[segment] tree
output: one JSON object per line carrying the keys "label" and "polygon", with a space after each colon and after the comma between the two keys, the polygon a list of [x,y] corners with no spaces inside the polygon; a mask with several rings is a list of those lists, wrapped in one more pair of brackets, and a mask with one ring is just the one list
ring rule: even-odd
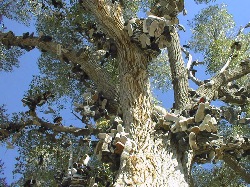
{"label": "tree", "polygon": [[[7,142],[9,146],[15,145],[19,146],[20,155],[15,172],[24,174],[20,182],[27,186],[40,183],[44,186],[69,186],[77,183],[90,186],[102,186],[192,186],[196,183],[192,179],[191,170],[194,163],[216,162],[221,159],[246,182],[250,184],[246,161],[239,162],[241,158],[249,155],[250,146],[248,137],[249,111],[249,74],[250,70],[249,47],[249,35],[242,31],[250,26],[248,24],[235,34],[234,23],[224,7],[210,6],[206,9],[190,23],[195,32],[189,46],[181,46],[178,33],[182,28],[177,17],[180,12],[186,13],[183,0],[153,1],[111,1],[107,0],[71,1],[20,1],[14,5],[12,1],[2,2],[1,15],[28,24],[30,17],[35,17],[38,36],[28,32],[16,37],[12,31],[0,33],[1,49],[3,56],[1,60],[1,70],[10,71],[17,63],[18,57],[25,51],[32,51],[36,46],[42,53],[38,63],[43,76],[35,77],[22,102],[28,107],[28,111],[8,117],[3,108],[1,108],[1,140]],[[171,112],[155,103],[151,93],[150,78],[155,78],[156,82],[164,82],[168,68],[174,92],[174,102]],[[73,97],[75,112],[72,113],[85,125],[83,127],[67,126],[62,123],[62,119],[52,107],[63,97],[67,100]],[[204,62],[208,67],[207,71],[214,75],[208,80],[200,81],[195,75],[194,67],[202,63],[192,60],[192,51],[205,54]],[[150,9],[145,19],[136,18],[136,12]],[[212,100],[222,100],[226,105],[220,108],[211,105]],[[195,91],[189,87],[188,78],[196,83],[198,87]],[[226,136],[229,124],[232,125],[230,137]],[[53,119],[45,119],[45,114],[52,114]],[[185,66],[182,53],[189,60]],[[42,114],[37,108],[47,106]],[[198,3],[211,1],[195,1]],[[97,137],[91,139],[90,134]]]}
{"label": "tree", "polygon": [[[0,181],[0,185],[6,187],[8,186],[6,182],[6,178],[2,178],[1,176]],[[4,163],[3,165],[2,160],[0,160],[0,172],[2,176],[4,173],[3,171],[4,167]]]}

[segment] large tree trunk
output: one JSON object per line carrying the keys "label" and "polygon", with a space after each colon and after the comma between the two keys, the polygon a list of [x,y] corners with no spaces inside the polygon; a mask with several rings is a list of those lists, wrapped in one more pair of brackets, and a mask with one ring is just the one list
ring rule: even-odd
{"label": "large tree trunk", "polygon": [[[121,155],[121,164],[116,178],[116,182],[114,186],[168,186],[188,186],[189,180],[189,174],[191,163],[191,158],[192,154],[188,154],[178,149],[178,145],[174,141],[171,132],[166,133],[154,131],[155,123],[151,118],[153,107],[151,101],[151,94],[148,68],[149,58],[142,49],[130,41],[126,31],[124,31],[121,16],[113,16],[114,12],[110,12],[109,6],[107,6],[101,1],[83,1],[83,5],[93,13],[108,35],[115,40],[118,51],[119,73],[120,82],[119,99],[123,116],[123,123],[130,139],[135,142],[137,149],[127,154],[123,151]],[[168,48],[175,94],[176,109],[183,108],[189,102],[188,91],[187,73],[184,67],[184,63],[182,58],[178,34],[174,31],[172,38],[171,46]]]}
{"label": "large tree trunk", "polygon": [[137,150],[129,155],[121,154],[121,165],[118,173],[116,182],[114,186],[166,186],[188,186],[189,180],[189,174],[191,163],[191,154],[188,156],[178,149],[176,142],[174,142],[170,132],[166,133],[158,132],[154,130],[155,123],[151,119],[151,114],[152,112],[150,84],[147,70],[148,60],[141,50],[132,44],[133,45],[127,45],[119,46],[119,55],[120,95],[120,102],[123,114],[123,119],[125,126],[125,131],[129,133],[129,137],[137,144]]}
{"label": "large tree trunk", "polygon": [[179,186],[184,187],[189,186],[190,181],[189,176],[191,164],[191,154],[186,154],[183,158],[183,156],[178,149],[178,147],[171,139],[171,134],[152,133],[148,138],[143,147],[139,148],[138,152],[132,154],[126,159],[121,158],[121,164],[120,168],[116,182],[114,186],[118,187],[123,186],[146,186],[150,187],[154,186],[167,187],[175,187]]}

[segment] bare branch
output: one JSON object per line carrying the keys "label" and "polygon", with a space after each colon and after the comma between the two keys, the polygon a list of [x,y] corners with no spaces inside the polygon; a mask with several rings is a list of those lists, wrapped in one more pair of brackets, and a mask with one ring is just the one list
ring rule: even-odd
{"label": "bare branch", "polygon": [[203,82],[199,80],[195,77],[195,72],[194,72],[195,70],[193,68],[194,66],[200,64],[196,61],[192,61],[192,56],[186,49],[182,48],[181,49],[185,54],[188,59],[187,68],[188,72],[188,76],[193,82],[199,86],[203,84]]}
{"label": "bare branch", "polygon": [[232,59],[233,51],[235,50],[230,50],[232,51],[226,63],[222,68],[220,71],[220,73],[223,73],[229,65]]}
{"label": "bare branch", "polygon": [[44,127],[52,130],[56,132],[65,132],[73,134],[76,136],[87,136],[92,134],[96,135],[100,132],[99,129],[78,128],[76,127],[69,127],[58,125],[57,125],[43,121],[43,120],[37,117],[35,117],[33,121],[32,119],[34,125]]}
{"label": "bare branch", "polygon": [[69,127],[58,125],[52,123],[46,122],[41,119],[37,117],[35,113],[33,113],[32,116],[33,119],[30,119],[24,122],[18,123],[14,123],[10,122],[9,124],[1,124],[0,127],[0,140],[3,140],[11,136],[11,135],[21,131],[22,130],[26,127],[31,126],[35,126],[42,127],[46,129],[52,130],[55,132],[63,132],[70,133],[76,136],[87,136],[93,134],[93,135],[97,135],[100,131],[99,129],[89,128],[85,128]]}
{"label": "bare branch", "polygon": [[188,76],[187,71],[184,65],[184,61],[181,54],[181,48],[179,38],[179,36],[175,28],[172,32],[171,35],[171,43],[168,47],[167,45],[168,54],[170,65],[172,80],[173,87],[174,91],[175,101],[175,109],[183,109],[187,103],[190,103],[190,99],[188,95]]}

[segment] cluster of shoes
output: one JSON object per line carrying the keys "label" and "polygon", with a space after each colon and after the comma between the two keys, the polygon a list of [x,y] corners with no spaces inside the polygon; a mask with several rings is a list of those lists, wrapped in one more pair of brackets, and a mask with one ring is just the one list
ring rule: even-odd
{"label": "cluster of shoes", "polygon": [[99,133],[98,135],[99,141],[96,146],[95,151],[96,156],[97,155],[98,159],[102,161],[102,162],[109,163],[114,165],[113,169],[119,169],[120,157],[124,157],[123,158],[127,157],[136,150],[136,145],[132,140],[128,138],[128,133],[124,132],[124,128],[122,125],[123,122],[120,117],[116,117],[114,120],[114,124],[115,122],[117,127],[116,129],[112,129],[111,128],[110,133]]}
{"label": "cluster of shoes", "polygon": [[[194,104],[190,110],[185,110],[185,112],[182,112],[182,115],[176,115],[173,113],[169,113],[164,109],[158,106],[154,108],[158,114],[161,114],[160,118],[158,118],[158,123],[157,125],[166,129],[168,129],[173,133],[175,133],[185,131],[192,132],[201,131],[205,131],[213,133],[217,133],[217,126],[216,128],[218,114],[218,110],[214,107],[212,107],[208,101],[207,103],[203,97],[201,98],[200,98],[198,102]],[[169,127],[164,127],[163,125],[159,125],[159,124],[163,124]]]}
{"label": "cluster of shoes", "polygon": [[11,31],[10,31],[6,33],[4,33],[2,40],[2,44],[6,46],[7,49],[10,49],[11,47],[11,45],[15,38],[15,34]]}
{"label": "cluster of shoes", "polygon": [[[19,44],[21,45],[17,45],[22,49],[23,49],[27,51],[30,51],[35,48],[35,46],[31,46],[25,45]],[[22,36],[23,39],[32,38],[34,37],[34,32],[30,33],[29,32],[25,32],[24,34],[23,32],[23,38]]]}
{"label": "cluster of shoes", "polygon": [[72,72],[72,73],[76,74],[76,75],[80,80],[81,81],[85,82],[85,80],[89,80],[89,78],[88,74],[84,71],[82,70],[84,69],[82,69],[80,64],[74,64],[74,65],[71,70]]}
{"label": "cluster of shoes", "polygon": [[34,97],[30,97],[28,96],[23,98],[22,101],[24,106],[28,106],[31,111],[35,111],[36,107],[37,106],[41,106],[45,104],[47,100],[51,97],[54,97],[52,93],[49,91],[47,91],[41,94],[39,94]]}
{"label": "cluster of shoes", "polygon": [[107,117],[108,115],[108,111],[107,113],[106,107],[108,100],[100,93],[96,92],[91,89],[88,89],[83,95],[85,102],[82,104],[74,103],[75,107],[75,111],[80,113],[82,117],[82,121],[85,123],[89,123],[87,122],[91,119],[89,118],[94,118],[95,121],[102,117]]}
{"label": "cluster of shoes", "polygon": [[248,147],[246,146],[250,147],[250,138],[244,136],[240,136],[236,138],[232,137],[230,137],[228,138],[227,147],[232,148],[234,149],[227,151],[225,152],[235,157],[237,161],[238,161],[242,160],[240,159],[247,156],[250,155],[250,149],[246,149],[240,148],[238,148],[243,146],[241,145],[245,145],[242,147]]}
{"label": "cluster of shoes", "polygon": [[126,22],[125,24],[125,28],[127,31],[129,36],[130,36],[132,41],[140,45],[142,49],[147,49],[148,52],[155,52],[153,53],[158,54],[160,53],[160,49],[162,49],[166,47],[170,44],[171,40],[171,31],[173,28],[172,24],[173,25],[178,24],[178,20],[176,19],[172,19],[172,18],[169,20],[163,17],[158,17],[151,14],[150,15],[149,13],[148,18],[144,19],[133,18]]}
{"label": "cluster of shoes", "polygon": [[198,149],[197,140],[197,136],[199,133],[204,131],[212,134],[216,134],[217,132],[217,120],[218,110],[217,110],[211,106],[210,106],[209,102],[201,102],[193,106],[191,112],[192,116],[186,119],[186,118],[181,117],[181,119],[179,122],[175,122],[175,124],[171,127],[171,131],[175,133],[181,130],[186,130],[191,133],[189,133],[189,144],[191,148],[191,149],[196,150]]}
{"label": "cluster of shoes", "polygon": [[189,133],[188,141],[191,148],[191,149],[196,150],[198,149],[197,140],[197,135],[201,132],[205,132],[217,134],[217,120],[218,112],[215,107],[210,106],[210,103],[205,101],[207,100],[203,97],[201,97],[197,103],[195,103],[189,111],[185,111],[184,115],[179,116],[172,113],[168,113],[165,109],[158,107],[155,108],[158,114],[162,114],[158,121],[156,127],[171,131],[172,133],[176,133],[185,132]]}
{"label": "cluster of shoes", "polygon": [[174,0],[157,0],[151,10],[153,12],[157,15],[163,16],[166,17],[175,17],[177,16],[179,12],[183,12],[183,15],[186,15],[187,13],[187,12],[184,8],[184,0],[172,1]]}
{"label": "cluster of shoes", "polygon": [[[236,98],[240,98],[246,100],[250,98],[250,83],[247,83],[249,84],[245,86],[247,87],[241,87],[238,85],[234,83],[230,82],[229,82],[227,86],[225,86],[226,90],[228,90],[224,93],[225,97],[224,95],[225,98],[228,96],[234,96]],[[221,100],[225,99],[223,97],[222,96]]]}
{"label": "cluster of shoes", "polygon": [[24,184],[24,187],[32,187],[36,185],[37,185],[37,181],[34,179],[28,179],[30,180],[26,180]]}
{"label": "cluster of shoes", "polygon": [[[195,158],[197,162],[202,163],[213,161],[214,162],[221,159],[226,152],[236,157],[237,160],[250,154],[250,141],[248,137],[243,137],[231,138],[227,143],[223,142],[223,137],[217,136],[217,121],[221,119],[223,114],[220,109],[212,106],[207,102],[205,97],[200,97],[193,105],[188,111],[182,112],[182,115],[176,115],[173,113],[169,113],[164,109],[158,106],[155,107],[155,115],[158,116],[154,119],[158,119],[158,123],[156,124],[156,128],[165,130],[170,131],[174,134],[178,142],[184,146],[180,150],[189,149],[185,146],[189,144],[190,148],[196,152],[196,156]],[[243,118],[238,120],[241,122],[247,122],[247,118]],[[206,151],[199,152],[200,147],[201,149]]]}
{"label": "cluster of shoes", "polygon": [[73,163],[72,167],[68,169],[68,171],[66,175],[65,176],[65,171],[57,171],[59,172],[55,175],[55,179],[57,182],[59,187],[84,187],[86,186],[97,187],[97,183],[95,183],[95,179],[90,175],[91,169],[88,165],[90,158],[86,153],[78,162]]}
{"label": "cluster of shoes", "polygon": [[211,137],[210,138],[208,134],[206,138],[203,134],[202,138],[198,136],[197,138],[198,146],[199,147],[203,146],[209,150],[202,153],[196,155],[195,160],[199,163],[206,163],[212,161],[215,163],[219,160],[221,160],[225,154],[229,154],[235,158],[235,160],[240,161],[241,159],[242,158],[247,156],[250,155],[250,138],[242,136],[239,136],[235,138],[231,137],[230,137],[225,141],[223,143],[222,137],[215,137],[214,135],[214,140],[210,141]]}
{"label": "cluster of shoes", "polygon": [[[100,28],[99,29],[95,23],[89,23],[84,26],[84,27],[79,24],[77,26],[76,31],[81,32],[79,33],[85,32],[89,38],[90,42],[94,43],[98,51],[99,50],[105,50],[106,52],[105,58],[112,57],[110,58],[114,58],[117,57],[117,53],[118,51],[115,43],[113,39],[112,38],[108,38],[105,33],[102,32]],[[77,54],[77,56],[80,56],[84,50],[85,49],[80,49]]]}

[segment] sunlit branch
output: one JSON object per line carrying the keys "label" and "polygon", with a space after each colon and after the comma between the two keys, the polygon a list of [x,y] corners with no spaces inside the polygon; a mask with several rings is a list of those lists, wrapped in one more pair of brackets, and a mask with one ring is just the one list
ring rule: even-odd
{"label": "sunlit branch", "polygon": [[222,68],[220,71],[220,73],[223,73],[229,65],[232,59],[233,51],[235,50],[230,50],[232,51],[226,63]]}
{"label": "sunlit branch", "polygon": [[196,84],[199,86],[203,84],[203,81],[198,80],[195,76],[195,73],[193,67],[199,64],[202,64],[196,61],[192,61],[192,56],[186,49],[182,48],[181,48],[182,50],[185,54],[188,59],[187,67],[188,73],[189,78]]}

